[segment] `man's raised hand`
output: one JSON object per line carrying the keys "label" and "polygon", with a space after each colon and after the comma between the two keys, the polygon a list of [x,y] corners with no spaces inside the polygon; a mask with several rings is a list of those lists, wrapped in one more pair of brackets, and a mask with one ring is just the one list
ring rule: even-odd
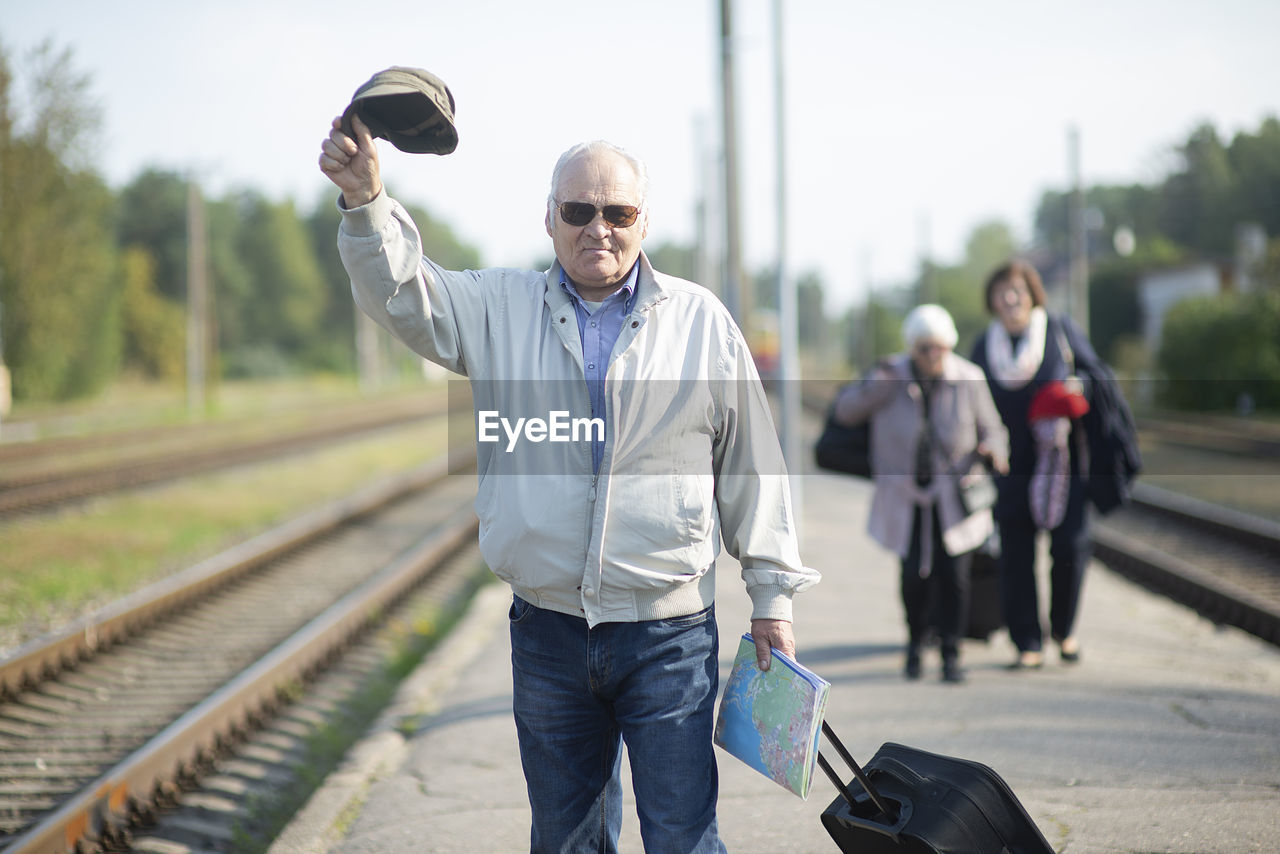
{"label": "man's raised hand", "polygon": [[319,164],[321,170],[342,192],[344,206],[349,209],[367,204],[383,190],[376,145],[368,128],[357,114],[352,119],[354,138],[347,135],[341,128],[341,117],[334,118],[329,136],[323,141]]}

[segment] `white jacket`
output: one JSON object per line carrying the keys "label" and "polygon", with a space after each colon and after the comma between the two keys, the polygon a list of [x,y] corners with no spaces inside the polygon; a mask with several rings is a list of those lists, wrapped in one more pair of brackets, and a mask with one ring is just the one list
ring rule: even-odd
{"label": "white jacket", "polygon": [[[479,481],[476,501],[482,553],[491,570],[533,605],[585,617],[590,624],[670,618],[700,611],[714,601],[714,564],[722,541],[741,563],[754,618],[791,619],[791,594],[816,582],[819,574],[801,564],[785,468],[762,388],[744,339],[724,307],[708,290],[654,271],[642,253],[634,307],[613,350],[605,381],[609,429],[600,471],[593,474],[590,442],[519,442],[510,454],[503,431],[497,444],[477,442]],[[544,273],[517,269],[447,272],[422,255],[419,233],[403,207],[384,193],[365,206],[344,211],[337,243],[359,307],[418,354],[470,379],[476,412],[498,412],[502,418],[547,417],[558,411],[582,417],[591,415],[574,306],[560,285],[559,263]]]}

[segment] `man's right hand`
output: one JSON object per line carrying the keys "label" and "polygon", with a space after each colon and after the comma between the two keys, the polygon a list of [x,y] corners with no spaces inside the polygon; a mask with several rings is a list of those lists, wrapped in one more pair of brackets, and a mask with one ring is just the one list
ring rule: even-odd
{"label": "man's right hand", "polygon": [[349,209],[362,206],[373,200],[382,190],[377,148],[368,128],[357,115],[352,117],[354,139],[341,130],[341,117],[334,118],[329,136],[322,142],[322,152],[319,159],[320,170],[342,191],[344,207]]}

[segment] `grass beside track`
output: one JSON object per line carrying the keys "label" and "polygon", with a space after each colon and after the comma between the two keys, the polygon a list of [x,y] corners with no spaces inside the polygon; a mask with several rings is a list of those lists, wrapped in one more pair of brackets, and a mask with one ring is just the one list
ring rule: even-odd
{"label": "grass beside track", "polygon": [[165,576],[186,567],[325,501],[335,499],[379,478],[439,457],[446,449],[447,429],[444,420],[434,420],[262,464],[211,474],[95,500],[46,517],[24,518],[0,526],[0,653]]}

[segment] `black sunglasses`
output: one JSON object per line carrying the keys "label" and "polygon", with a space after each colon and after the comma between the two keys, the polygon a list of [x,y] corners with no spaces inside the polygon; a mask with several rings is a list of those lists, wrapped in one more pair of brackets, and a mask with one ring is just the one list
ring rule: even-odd
{"label": "black sunglasses", "polygon": [[627,228],[634,224],[639,213],[639,208],[629,205],[606,205],[599,209],[590,203],[577,202],[562,202],[557,206],[561,219],[568,225],[577,227],[586,226],[592,222],[598,210],[608,225],[615,228]]}

